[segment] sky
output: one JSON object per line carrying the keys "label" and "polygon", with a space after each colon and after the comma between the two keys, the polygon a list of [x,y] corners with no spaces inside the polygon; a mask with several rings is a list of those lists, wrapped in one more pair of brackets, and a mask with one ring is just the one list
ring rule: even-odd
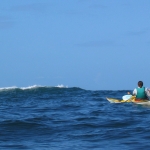
{"label": "sky", "polygon": [[150,1],[148,0],[141,1],[133,0],[12,0],[2,0],[0,7],[0,76],[1,82],[0,87],[10,87],[12,86],[23,87],[35,85],[50,86],[56,86],[60,84],[70,87],[78,87],[89,90],[131,90],[137,87],[137,81],[142,80],[145,86],[150,87],[150,31]]}

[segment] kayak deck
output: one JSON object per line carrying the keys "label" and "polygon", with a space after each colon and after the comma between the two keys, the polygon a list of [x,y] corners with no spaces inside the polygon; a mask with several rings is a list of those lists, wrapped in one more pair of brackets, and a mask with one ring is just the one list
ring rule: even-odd
{"label": "kayak deck", "polygon": [[119,100],[121,99],[109,98],[105,98],[111,103],[130,103],[143,104],[147,104],[145,103],[150,104],[150,101],[145,99],[146,100],[139,100],[134,97],[136,96],[132,96],[130,99],[126,100],[121,100],[123,99]]}

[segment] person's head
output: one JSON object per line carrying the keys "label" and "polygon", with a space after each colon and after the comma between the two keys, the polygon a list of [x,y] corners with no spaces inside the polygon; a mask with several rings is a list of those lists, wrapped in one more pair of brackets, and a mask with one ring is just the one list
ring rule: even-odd
{"label": "person's head", "polygon": [[138,87],[142,88],[143,84],[143,82],[141,81],[138,82]]}

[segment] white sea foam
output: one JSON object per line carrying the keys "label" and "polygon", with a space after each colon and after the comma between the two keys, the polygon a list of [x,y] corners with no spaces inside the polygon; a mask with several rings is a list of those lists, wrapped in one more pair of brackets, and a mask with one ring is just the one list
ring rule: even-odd
{"label": "white sea foam", "polygon": [[68,88],[68,86],[63,86],[65,85],[61,84],[54,87],[64,88]]}
{"label": "white sea foam", "polygon": [[10,86],[12,87],[4,87],[0,88],[0,90],[5,90],[16,89],[18,87],[14,86]]}
{"label": "white sea foam", "polygon": [[60,84],[56,86],[47,86],[35,85],[24,87],[10,86],[12,87],[2,87],[1,86],[0,91],[5,90],[19,89],[23,90],[32,89],[43,87],[52,88],[53,87],[64,88],[68,88],[68,86],[64,86],[63,84]]}
{"label": "white sea foam", "polygon": [[23,87],[19,88],[23,90],[29,89],[32,89],[40,87],[44,87],[46,86],[36,85],[31,85],[33,86]]}
{"label": "white sea foam", "polygon": [[23,87],[12,86],[10,87],[4,87],[0,88],[0,91],[7,90],[19,89],[24,90],[28,89],[32,89],[40,87],[44,87],[46,86],[34,85],[33,86]]}

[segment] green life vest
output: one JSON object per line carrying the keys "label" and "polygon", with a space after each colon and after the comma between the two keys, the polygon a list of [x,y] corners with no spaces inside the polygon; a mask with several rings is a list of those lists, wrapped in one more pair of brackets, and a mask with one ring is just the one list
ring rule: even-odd
{"label": "green life vest", "polygon": [[136,98],[142,99],[146,99],[147,97],[146,93],[145,92],[145,87],[141,87],[143,88],[136,88],[137,92]]}

